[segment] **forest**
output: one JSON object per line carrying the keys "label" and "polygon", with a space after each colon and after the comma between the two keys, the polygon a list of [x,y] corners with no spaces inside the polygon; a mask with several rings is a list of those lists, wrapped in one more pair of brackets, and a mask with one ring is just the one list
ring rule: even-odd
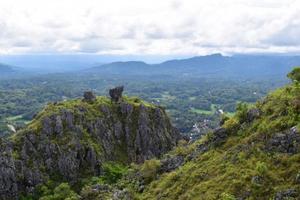
{"label": "forest", "polygon": [[[233,115],[238,102],[243,102],[252,103],[259,99],[269,91],[286,83],[286,78],[278,79],[267,78],[263,79],[243,79],[215,78],[207,76],[198,77],[166,75],[141,75],[137,76],[129,75],[104,75],[101,73],[59,73],[55,74],[37,75],[0,79],[0,131],[1,135],[6,135],[14,131],[12,127],[17,130],[25,126],[33,117],[38,112],[49,102],[63,101],[74,98],[81,98],[84,91],[91,90],[97,94],[107,96],[109,88],[120,85],[125,85],[125,95],[133,96],[137,96],[145,100],[164,107],[171,118],[174,125],[183,133],[197,138],[202,133],[210,129],[217,127],[220,117],[223,112],[228,115]],[[195,124],[205,129],[198,128],[195,132]]]}

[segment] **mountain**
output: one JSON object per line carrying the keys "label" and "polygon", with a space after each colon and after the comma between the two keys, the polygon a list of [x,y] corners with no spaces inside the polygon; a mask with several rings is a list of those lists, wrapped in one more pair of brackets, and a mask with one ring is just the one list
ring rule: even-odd
{"label": "mountain", "polygon": [[105,63],[99,56],[87,55],[55,55],[57,54],[49,55],[9,55],[5,56],[0,54],[0,62],[8,64],[14,66],[19,66],[25,71],[33,73],[45,74],[50,73],[60,73],[67,72],[65,73],[82,70],[88,68],[92,66],[99,65]]}
{"label": "mountain", "polygon": [[[76,99],[62,102],[50,103],[43,109],[25,129],[11,136],[7,139],[2,139],[0,145],[0,199],[19,199],[22,195],[32,193],[38,185],[49,183],[69,182],[72,186],[80,188],[86,179],[105,173],[105,166],[125,166],[131,163],[140,163],[147,159],[158,157],[172,149],[181,137],[178,132],[171,124],[163,108],[148,103],[133,97],[117,97],[117,100],[105,97],[96,97],[90,92],[86,92],[83,99]],[[112,98],[116,96],[112,90]]]}
{"label": "mountain", "polygon": [[[232,118],[224,116],[220,127],[206,136],[192,144],[183,143],[167,154],[164,159],[147,161],[133,172],[136,176],[135,180],[127,178],[127,194],[137,199],[167,199],[204,199],[218,199],[225,200],[250,199],[269,200],[300,199],[300,99],[299,95],[300,67],[288,75],[294,82],[271,93],[254,105],[239,104],[236,114]],[[131,185],[139,185],[135,188]],[[133,177],[133,174],[127,176]]]}
{"label": "mountain", "polygon": [[[160,159],[154,158],[137,165],[132,165],[129,170],[113,183],[97,181],[86,184],[79,193],[81,199],[118,199],[129,200],[133,199],[148,200],[175,200],[179,199],[194,200],[206,200],[210,199],[223,200],[252,200],[272,200],[300,199],[300,100],[299,95],[300,67],[288,75],[294,81],[290,84],[272,92],[263,99],[252,105],[240,103],[234,116],[230,117],[224,115],[219,127],[194,143],[188,143],[181,139],[175,148]],[[61,185],[52,191],[62,189]],[[74,193],[69,191],[68,196]]]}
{"label": "mountain", "polygon": [[0,72],[1,74],[6,73],[10,73],[14,72],[14,71],[13,67],[5,64],[1,64],[0,62]]}
{"label": "mountain", "polygon": [[128,200],[139,199],[143,200],[210,199],[233,200],[240,199],[277,200],[300,199],[300,86],[300,68],[297,68],[287,75],[293,81],[287,86],[275,90],[255,104],[238,104],[236,112],[232,117],[223,116],[219,127],[195,142],[189,142],[173,128],[163,108],[148,103],[134,97],[121,97],[123,88],[119,87],[109,91],[111,98],[94,96],[93,92],[85,92],[84,98],[61,102],[49,103],[26,128],[5,139],[1,139],[0,150],[0,199],[63,199],[86,200],[99,199]]}
{"label": "mountain", "polygon": [[134,61],[124,62],[116,62],[96,67],[86,70],[86,72],[91,73],[111,74],[118,75],[144,75],[148,76],[159,75],[170,75],[178,77],[186,76],[195,77],[211,77],[244,78],[278,78],[282,77],[291,70],[293,66],[300,65],[300,56],[285,56],[265,55],[267,56],[259,55],[246,55],[224,56],[220,54],[212,54],[214,55],[203,56],[199,56],[191,58],[178,60],[171,60],[158,64],[147,64],[143,62]]}
{"label": "mountain", "polygon": [[86,72],[109,74],[115,74],[120,75],[118,74],[127,75],[143,75],[148,73],[151,72],[152,68],[152,66],[143,62],[139,61],[129,61],[125,62],[115,62],[107,64],[101,65],[101,67],[94,67],[86,70]]}

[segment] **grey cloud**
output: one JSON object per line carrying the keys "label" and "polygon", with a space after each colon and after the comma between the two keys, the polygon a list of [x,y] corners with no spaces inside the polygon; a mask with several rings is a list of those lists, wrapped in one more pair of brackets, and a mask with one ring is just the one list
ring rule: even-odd
{"label": "grey cloud", "polygon": [[300,31],[300,24],[296,25],[289,25],[280,31],[276,33],[264,41],[265,43],[277,46],[296,46],[300,45],[300,39],[299,41]]}
{"label": "grey cloud", "polygon": [[80,47],[79,51],[81,52],[88,53],[96,53],[105,50],[105,51],[110,50],[121,50],[123,49],[121,45],[117,45],[106,40],[97,39],[93,39],[91,40],[83,41],[80,43]]}
{"label": "grey cloud", "polygon": [[15,42],[14,41],[13,46],[18,47],[30,47],[34,44],[30,41],[28,40],[19,40]]}

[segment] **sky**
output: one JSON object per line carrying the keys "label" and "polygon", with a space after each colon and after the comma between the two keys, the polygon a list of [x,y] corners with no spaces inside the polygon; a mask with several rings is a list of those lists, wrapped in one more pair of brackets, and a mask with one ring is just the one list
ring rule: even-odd
{"label": "sky", "polygon": [[164,56],[177,55],[205,55],[215,53],[221,53],[227,55],[245,53],[279,53],[300,54],[300,0],[294,0],[0,0],[0,55],[29,54],[77,54],[136,55],[160,55]]}

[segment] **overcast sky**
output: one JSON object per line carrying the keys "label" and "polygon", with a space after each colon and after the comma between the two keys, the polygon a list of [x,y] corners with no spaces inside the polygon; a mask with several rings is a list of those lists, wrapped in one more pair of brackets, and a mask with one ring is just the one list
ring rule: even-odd
{"label": "overcast sky", "polygon": [[296,54],[300,53],[300,0],[295,0],[0,0],[0,54],[47,53],[89,53],[127,55],[137,54],[144,55],[201,55],[215,53],[231,54],[238,53],[289,53]]}

